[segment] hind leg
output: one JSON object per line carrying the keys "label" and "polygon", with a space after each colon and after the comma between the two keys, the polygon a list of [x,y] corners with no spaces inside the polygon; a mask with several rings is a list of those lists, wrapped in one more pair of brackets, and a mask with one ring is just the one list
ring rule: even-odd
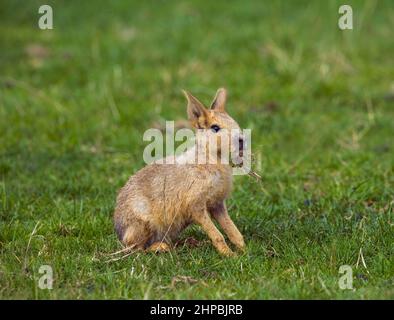
{"label": "hind leg", "polygon": [[125,231],[121,240],[123,244],[127,247],[134,248],[132,249],[139,250],[143,250],[151,237],[151,233],[148,228],[144,224],[140,222],[136,222],[128,226]]}

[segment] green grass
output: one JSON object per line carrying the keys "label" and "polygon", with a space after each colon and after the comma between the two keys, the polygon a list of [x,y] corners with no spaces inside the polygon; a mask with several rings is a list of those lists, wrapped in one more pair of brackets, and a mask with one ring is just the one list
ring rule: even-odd
{"label": "green grass", "polygon": [[[54,8],[54,30],[40,31],[37,26],[39,1],[1,1],[0,9],[0,298],[58,299],[127,298],[297,299],[301,298],[346,299],[394,299],[394,68],[392,32],[394,28],[394,6],[392,1],[348,1],[353,7],[354,31],[342,31],[337,28],[339,1],[208,1],[154,1],[129,3],[118,1],[47,1]],[[166,255],[138,254],[107,264],[108,254],[119,249],[111,218],[117,191],[131,174],[143,166],[143,132],[156,121],[186,118],[186,103],[180,89],[187,89],[208,103],[219,86],[225,86],[229,92],[228,112],[245,128],[252,128],[252,148],[257,157],[256,169],[263,177],[262,183],[247,177],[236,177],[234,192],[228,202],[231,216],[245,237],[248,251],[236,258],[224,259],[217,254],[198,227],[189,228],[182,236],[202,240],[199,248],[181,247]],[[52,265],[55,277],[53,290],[38,289],[39,267],[44,264]],[[354,290],[339,290],[339,267],[346,264],[353,267]],[[174,281],[182,276],[190,277],[196,281]]]}

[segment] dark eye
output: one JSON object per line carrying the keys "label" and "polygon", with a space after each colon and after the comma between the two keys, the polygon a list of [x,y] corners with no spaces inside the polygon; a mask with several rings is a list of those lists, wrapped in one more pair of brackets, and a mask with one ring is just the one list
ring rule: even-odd
{"label": "dark eye", "polygon": [[211,128],[214,132],[218,132],[220,129],[221,128],[217,125],[212,125]]}

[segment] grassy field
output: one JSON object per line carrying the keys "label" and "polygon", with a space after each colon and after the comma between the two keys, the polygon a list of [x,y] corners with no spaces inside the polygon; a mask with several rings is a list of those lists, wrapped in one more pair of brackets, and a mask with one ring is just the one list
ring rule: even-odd
{"label": "grassy field", "polygon": [[[191,298],[234,299],[394,299],[394,293],[394,25],[394,5],[392,1],[346,1],[353,6],[354,30],[342,31],[337,27],[339,1],[146,1],[45,1],[54,9],[54,30],[40,30],[37,26],[39,1],[7,1],[0,2],[0,299],[63,299],[187,299]],[[229,259],[220,258],[198,226],[188,229],[181,238],[193,237],[197,245],[186,244],[166,255],[136,254],[121,260],[108,262],[108,254],[121,248],[111,224],[116,192],[131,174],[143,166],[143,132],[159,121],[186,118],[186,103],[180,89],[186,88],[207,104],[219,86],[225,86],[229,93],[228,111],[244,128],[252,128],[252,149],[257,156],[256,169],[262,176],[262,181],[236,176],[234,192],[228,203],[230,214],[245,237],[248,249],[245,254]],[[40,265],[51,265],[54,273],[53,290],[40,290],[38,284]],[[353,290],[341,290],[338,285],[340,265],[350,265],[353,269]]]}

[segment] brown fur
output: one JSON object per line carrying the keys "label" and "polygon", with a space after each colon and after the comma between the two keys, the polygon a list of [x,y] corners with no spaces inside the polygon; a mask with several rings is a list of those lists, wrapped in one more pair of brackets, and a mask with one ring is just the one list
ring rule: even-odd
{"label": "brown fur", "polygon": [[[118,194],[116,208],[114,214],[115,228],[120,239],[124,245],[138,249],[145,249],[155,251],[168,251],[169,245],[185,227],[192,223],[198,223],[207,234],[218,251],[225,255],[233,255],[232,251],[227,245],[222,235],[210,218],[215,219],[227,235],[230,241],[239,249],[243,249],[245,245],[241,234],[230,218],[225,205],[225,201],[231,193],[232,185],[232,167],[227,164],[184,164],[175,162],[175,164],[163,164],[153,163],[144,167],[131,177]],[[225,89],[219,89],[210,109],[205,108],[198,100],[189,93],[185,92],[188,102],[187,108],[189,120],[195,128],[203,129],[206,135],[216,134],[210,129],[213,123],[225,129],[239,129],[238,125],[225,111],[226,93]],[[185,154],[184,157],[193,157],[194,155]],[[219,154],[221,149],[216,150]]]}

